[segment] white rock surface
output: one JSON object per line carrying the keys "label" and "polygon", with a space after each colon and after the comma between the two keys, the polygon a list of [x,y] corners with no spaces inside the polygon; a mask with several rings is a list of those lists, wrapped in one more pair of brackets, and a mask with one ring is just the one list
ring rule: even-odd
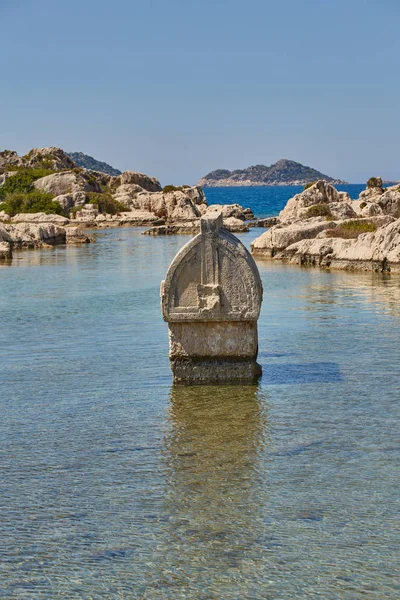
{"label": "white rock surface", "polygon": [[121,185],[130,184],[134,184],[140,186],[141,188],[150,192],[157,192],[162,190],[160,182],[155,178],[142,173],[135,172],[127,170],[115,179],[119,180]]}
{"label": "white rock surface", "polygon": [[69,219],[63,216],[56,214],[34,213],[22,213],[14,216],[11,220],[12,223],[51,223],[62,226],[67,225],[70,221]]}
{"label": "white rock surface", "polygon": [[[322,180],[320,180],[307,189],[291,198],[287,203],[284,209],[280,212],[279,217],[280,221],[290,223],[307,218],[308,209],[312,206],[321,204],[328,205],[331,212],[335,216],[335,211],[339,211],[338,216],[342,217],[346,211],[352,210],[351,205],[351,200],[349,196],[346,192],[339,192],[330,184]],[[339,206],[339,203],[343,203],[348,206],[343,207]]]}
{"label": "white rock surface", "polygon": [[289,246],[281,253],[277,257],[301,264],[310,264],[343,268],[363,268],[367,269],[400,271],[400,218],[380,228],[376,232],[362,234],[356,239],[344,239],[336,238],[303,240]]}
{"label": "white rock surface", "polygon": [[68,194],[74,194],[78,192],[94,192],[101,193],[101,188],[93,176],[85,176],[85,172],[64,171],[66,172],[58,172],[39,179],[34,182],[34,187],[45,192],[58,196]]}
{"label": "white rock surface", "polygon": [[238,232],[236,233],[249,231],[249,226],[240,219],[233,217],[223,218],[223,228],[226,229],[231,232]]}
{"label": "white rock surface", "polygon": [[272,257],[280,251],[294,243],[304,239],[313,239],[322,231],[326,229],[331,229],[336,227],[335,222],[329,222],[321,218],[310,219],[305,222],[300,222],[289,225],[283,226],[279,224],[274,226],[257,238],[251,244],[251,250],[253,255]]}

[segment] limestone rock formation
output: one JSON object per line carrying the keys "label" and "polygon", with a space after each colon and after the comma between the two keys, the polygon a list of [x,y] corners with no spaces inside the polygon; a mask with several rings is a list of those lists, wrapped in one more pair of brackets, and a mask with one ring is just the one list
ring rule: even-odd
{"label": "limestone rock formation", "polygon": [[254,215],[250,208],[244,208],[238,204],[222,205],[218,204],[214,204],[207,207],[204,214],[208,214],[211,215],[221,213],[224,219],[232,217],[243,221],[253,219]]}
{"label": "limestone rock formation", "polygon": [[293,222],[310,218],[317,215],[309,209],[314,206],[325,208],[333,217],[336,210],[339,218],[343,217],[345,212],[350,216],[356,216],[351,204],[351,200],[349,196],[346,192],[339,192],[330,184],[321,179],[307,189],[291,198],[279,215],[280,222]]}
{"label": "limestone rock formation", "polygon": [[249,231],[249,226],[240,219],[233,217],[223,218],[223,225],[224,229],[234,233],[241,233]]}
{"label": "limestone rock formation", "polygon": [[15,224],[20,223],[52,223],[57,225],[64,226],[70,223],[69,219],[60,215],[55,214],[35,213],[21,213],[23,214],[18,214],[11,218],[11,223]]}
{"label": "limestone rock formation", "polygon": [[155,178],[141,173],[130,171],[124,171],[120,176],[115,179],[115,183],[119,182],[120,185],[131,184],[137,185],[141,188],[147,191],[152,192],[157,192],[162,190],[160,182]]}
{"label": "limestone rock formation", "polygon": [[66,227],[66,244],[85,244],[94,242],[96,240],[91,236],[87,235],[80,227]]}
{"label": "limestone rock formation", "polygon": [[12,253],[11,244],[8,242],[4,241],[0,241],[0,261],[10,260],[12,257]]}
{"label": "limestone rock formation", "polygon": [[392,215],[396,217],[400,217],[400,185],[396,184],[396,185],[389,188],[381,195],[379,197],[376,202],[382,210],[383,214]]}
{"label": "limestone rock formation", "polygon": [[363,201],[370,200],[368,201],[375,200],[384,193],[382,179],[379,177],[371,177],[367,182],[366,190],[362,191],[360,195],[360,200],[365,200]]}
{"label": "limestone rock formation", "polygon": [[252,254],[257,256],[272,257],[294,243],[304,239],[313,239],[321,232],[326,229],[331,229],[337,226],[334,222],[325,220],[319,218],[308,221],[291,224],[285,226],[281,225],[277,225],[272,227],[252,242],[251,247]]}
{"label": "limestone rock formation", "polygon": [[77,166],[72,159],[61,149],[56,147],[46,147],[44,148],[37,148],[32,150],[22,158],[23,166],[30,167],[36,167],[45,168],[57,171],[64,169],[71,169]]}
{"label": "limestone rock formation", "polygon": [[222,215],[201,217],[201,232],[181,249],[171,264],[165,280],[161,285],[161,297],[163,318],[168,322],[170,341],[170,360],[175,382],[190,384],[203,383],[254,382],[261,370],[256,361],[258,350],[257,323],[262,299],[262,286],[257,268],[251,256],[238,239],[222,228]]}
{"label": "limestone rock formation", "polygon": [[101,193],[101,189],[99,184],[93,175],[89,175],[84,172],[79,172],[68,171],[64,172],[59,172],[51,174],[39,179],[34,182],[34,187],[44,192],[52,194],[56,197],[62,195],[79,193],[84,192],[94,192]]}
{"label": "limestone rock formation", "polygon": [[350,269],[358,269],[400,272],[400,218],[380,228],[376,232],[362,234],[356,239],[340,239],[336,238],[320,239],[309,239],[300,241],[287,247],[278,257],[297,264]]}
{"label": "limestone rock formation", "polygon": [[50,223],[19,223],[14,225],[4,225],[0,226],[0,238],[11,243],[12,248],[37,248],[66,243],[66,228]]}
{"label": "limestone rock formation", "polygon": [[178,190],[165,193],[161,192],[154,193],[144,192],[138,194],[133,202],[133,207],[142,210],[146,210],[155,214],[158,218],[162,218],[168,221],[175,222],[191,221],[200,217],[207,207],[203,191],[196,186],[193,188],[186,188],[183,190]]}

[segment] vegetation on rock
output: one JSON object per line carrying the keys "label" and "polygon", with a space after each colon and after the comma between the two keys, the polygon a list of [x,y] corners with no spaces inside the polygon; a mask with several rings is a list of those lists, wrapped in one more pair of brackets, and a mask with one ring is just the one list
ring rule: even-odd
{"label": "vegetation on rock", "polygon": [[0,210],[11,216],[14,216],[19,213],[40,213],[64,215],[63,210],[59,203],[54,201],[52,195],[35,189],[29,192],[21,192],[9,194],[1,204],[0,202]]}
{"label": "vegetation on rock", "polygon": [[164,194],[177,191],[183,191],[184,188],[189,186],[181,186],[168,185],[164,186],[163,190],[162,190]]}
{"label": "vegetation on rock", "polygon": [[27,193],[33,190],[33,184],[36,180],[53,173],[55,171],[44,169],[31,169],[24,167],[21,168],[15,167],[11,170],[18,172],[15,174],[8,178],[0,188],[0,198],[5,199],[9,194],[20,193]]}
{"label": "vegetation on rock", "polygon": [[375,232],[377,228],[374,223],[360,220],[355,220],[344,223],[333,229],[326,230],[326,235],[329,237],[341,238],[346,239],[356,239],[360,234],[364,233],[368,233]]}
{"label": "vegetation on rock", "polygon": [[371,177],[367,182],[366,186],[368,187],[366,188],[382,188],[383,183],[381,177]]}
{"label": "vegetation on rock", "polygon": [[98,205],[98,209],[100,213],[108,214],[113,215],[117,214],[121,212],[127,211],[127,208],[121,203],[116,200],[112,197],[111,193],[103,192],[104,193],[89,192],[87,195],[89,199],[89,203]]}
{"label": "vegetation on rock", "polygon": [[311,181],[313,182],[310,182],[306,184],[305,184],[303,192],[304,191],[308,189],[317,182],[315,181]]}
{"label": "vegetation on rock", "polygon": [[307,218],[316,217],[325,217],[332,220],[333,216],[329,207],[327,204],[316,204],[310,207],[309,207],[306,214]]}

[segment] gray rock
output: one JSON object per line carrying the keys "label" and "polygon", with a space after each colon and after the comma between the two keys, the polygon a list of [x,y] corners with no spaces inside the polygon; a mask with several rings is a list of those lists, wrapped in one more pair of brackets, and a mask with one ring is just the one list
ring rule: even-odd
{"label": "gray rock", "polygon": [[224,219],[231,217],[238,219],[245,220],[255,218],[251,210],[247,208],[243,208],[241,205],[237,204],[225,205],[216,204],[214,205],[209,205],[206,209],[204,214],[209,215],[214,215],[221,213]]}
{"label": "gray rock", "polygon": [[296,264],[337,268],[352,270],[359,269],[364,270],[387,271],[400,272],[400,219],[392,221],[378,228],[376,232],[360,234],[357,239],[346,239],[336,238],[303,240],[293,244],[288,247],[276,257]]}
{"label": "gray rock", "polygon": [[[320,180],[307,189],[291,198],[287,203],[284,209],[280,212],[279,217],[280,221],[291,223],[308,218],[308,212],[311,207],[315,205],[328,205],[327,208],[334,214],[335,211],[351,211],[351,200],[349,196],[346,192],[339,192],[330,184],[324,181]],[[345,203],[347,206],[343,208],[338,203]]]}
{"label": "gray rock", "polygon": [[318,219],[314,219],[303,222],[299,222],[285,226],[280,224],[273,227],[254,240],[251,244],[251,250],[252,254],[258,256],[273,257],[282,250],[294,243],[304,239],[313,239],[322,231],[326,229],[331,229],[337,226],[335,222]]}
{"label": "gray rock", "polygon": [[93,173],[89,176],[83,172],[65,171],[55,173],[39,179],[34,182],[34,187],[45,192],[58,196],[68,194],[73,194],[81,192],[95,192],[100,193],[102,190]]}
{"label": "gray rock", "polygon": [[84,244],[91,243],[95,242],[95,238],[86,234],[80,227],[66,227],[66,244]]}
{"label": "gray rock", "polygon": [[381,208],[384,214],[392,215],[398,217],[400,216],[400,185],[396,185],[389,188],[377,199],[377,202]]}
{"label": "gray rock", "polygon": [[247,224],[240,219],[233,217],[223,218],[223,228],[231,232],[237,232],[235,233],[245,232],[249,231],[249,228]]}
{"label": "gray rock", "polygon": [[130,171],[125,171],[124,173],[115,179],[115,181],[119,181],[120,185],[129,184],[135,184],[141,187],[141,188],[150,192],[157,192],[162,190],[160,182],[155,178],[141,173]]}
{"label": "gray rock", "polygon": [[12,225],[2,225],[0,228],[0,241],[7,241],[11,243],[12,247],[23,248],[36,248],[45,247],[50,245],[65,244],[66,240],[66,232],[65,228],[49,223],[20,223]]}
{"label": "gray rock", "polygon": [[76,192],[74,193],[62,194],[55,197],[54,201],[60,204],[60,205],[64,210],[67,214],[74,206],[83,206],[86,202],[87,197],[85,192]]}
{"label": "gray rock", "polygon": [[248,223],[248,227],[252,227],[269,228],[279,223],[279,218],[277,217],[270,217],[262,219],[257,219]]}
{"label": "gray rock", "polygon": [[8,166],[23,166],[23,160],[18,155],[16,151],[6,150],[0,152],[0,172],[4,171]]}
{"label": "gray rock", "polygon": [[30,167],[45,168],[53,170],[71,169],[76,167],[76,165],[66,153],[62,149],[55,147],[46,147],[44,148],[39,148],[33,149],[26,155],[22,158],[23,166]]}
{"label": "gray rock", "polygon": [[0,241],[0,261],[10,260],[12,257],[12,251],[11,244],[8,242],[4,241]]}
{"label": "gray rock", "polygon": [[56,214],[34,213],[22,213],[14,216],[11,220],[12,223],[51,223],[63,226],[69,223],[70,221],[69,219],[60,215]]}

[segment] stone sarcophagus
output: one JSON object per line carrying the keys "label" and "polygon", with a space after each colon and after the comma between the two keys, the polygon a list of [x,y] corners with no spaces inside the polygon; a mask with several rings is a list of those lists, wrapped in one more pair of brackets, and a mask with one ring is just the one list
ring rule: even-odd
{"label": "stone sarcophagus", "polygon": [[222,227],[222,216],[201,217],[201,232],[184,246],[175,257],[161,286],[161,299],[163,319],[169,324],[170,360],[175,382],[187,384],[214,383],[253,383],[261,373],[261,367],[257,364],[258,344],[257,323],[262,301],[262,286],[257,267],[251,255],[238,239]]}

